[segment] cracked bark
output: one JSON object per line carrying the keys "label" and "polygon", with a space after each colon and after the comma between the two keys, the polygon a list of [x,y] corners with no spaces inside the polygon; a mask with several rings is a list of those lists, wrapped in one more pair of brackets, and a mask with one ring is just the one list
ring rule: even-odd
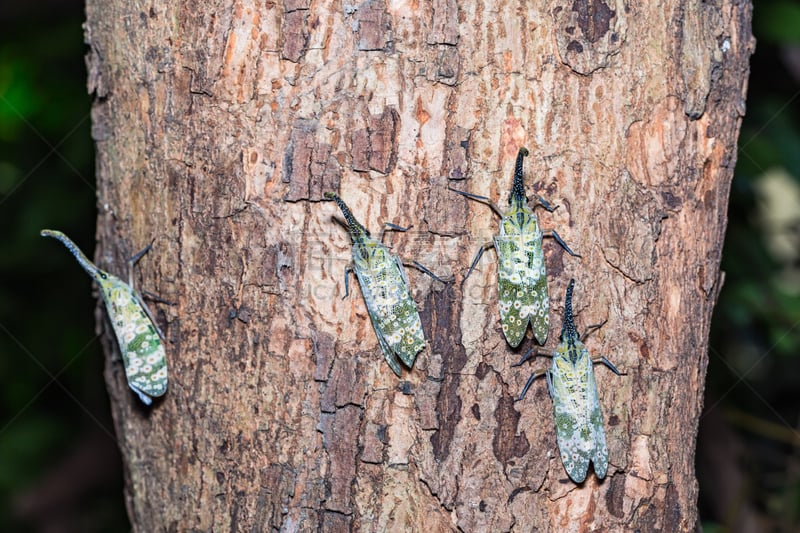
{"label": "cracked bark", "polygon": [[[645,5],[600,0],[518,4],[439,0],[410,9],[379,0],[357,3],[207,1],[139,9],[134,2],[89,0],[87,7],[88,86],[95,99],[92,115],[97,152],[99,264],[117,273],[130,253],[155,237],[154,250],[140,263],[141,286],[176,304],[156,307],[156,318],[169,339],[170,391],[151,411],[142,409],[127,389],[119,362],[109,357],[106,373],[126,472],[126,501],[135,531],[191,530],[472,531],[694,530],[697,526],[694,445],[705,377],[708,324],[719,287],[719,261],[752,43],[749,4],[738,2],[652,2]],[[566,281],[576,277],[575,309],[579,328],[609,319],[587,342],[592,353],[609,357],[627,376],[596,370],[610,449],[609,475],[600,483],[592,473],[581,487],[569,482],[557,455],[551,405],[544,382],[534,384],[524,402],[513,402],[533,367],[511,368],[531,342],[509,350],[498,325],[495,258],[489,252],[462,289],[459,283],[475,251],[498,227],[490,210],[446,191],[449,184],[506,203],[517,148],[527,146],[526,186],[561,208],[539,216],[543,226],[555,228],[583,259],[572,258],[551,242],[545,243],[552,307],[549,347],[556,343]],[[394,249],[457,281],[445,287],[415,272],[408,272],[429,342],[413,369],[398,380],[383,361],[358,288],[344,301],[342,275],[351,251],[346,233],[332,221],[336,206],[318,201],[326,190],[337,189],[363,223],[376,232],[383,221],[413,226],[415,231],[387,236]]]}

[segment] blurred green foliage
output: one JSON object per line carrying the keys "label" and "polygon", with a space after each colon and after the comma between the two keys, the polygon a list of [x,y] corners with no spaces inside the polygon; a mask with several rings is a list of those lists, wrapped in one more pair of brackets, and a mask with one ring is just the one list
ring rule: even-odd
{"label": "blurred green foliage", "polygon": [[796,1],[786,0],[755,0],[754,5],[755,9],[754,32],[760,43],[784,45],[800,44],[800,5]]}
{"label": "blurred green foliage", "polygon": [[[701,420],[700,446],[720,452],[735,449],[727,471],[715,474],[706,465],[698,464],[701,511],[707,531],[742,531],[744,515],[757,516],[763,531],[800,531],[800,396],[797,392],[800,381],[800,209],[788,207],[800,188],[800,6],[797,2],[756,0],[754,4],[754,33],[759,42],[751,63],[747,110],[739,141],[738,160],[730,198],[728,228],[721,266],[726,275],[713,320],[706,397],[706,412]],[[730,435],[702,431],[705,419],[722,413],[731,429]],[[720,494],[710,488],[735,484],[736,499],[727,502],[715,501]]]}
{"label": "blurred green foliage", "polygon": [[[0,245],[0,367],[0,531],[44,530],[48,512],[53,520],[61,520],[60,531],[128,531],[123,500],[121,466],[110,453],[98,452],[97,458],[112,458],[85,466],[86,477],[67,475],[79,462],[82,445],[106,451],[116,446],[103,379],[103,356],[95,332],[95,302],[91,281],[59,243],[38,237],[40,228],[59,228],[72,237],[89,255],[93,256],[95,205],[92,141],[90,135],[90,98],[86,92],[81,1],[0,7],[0,228],[4,229]],[[92,469],[111,469],[111,474],[92,476]],[[53,497],[54,491],[70,495],[60,500]],[[101,479],[87,487],[82,480]],[[86,438],[100,432],[102,439]]]}

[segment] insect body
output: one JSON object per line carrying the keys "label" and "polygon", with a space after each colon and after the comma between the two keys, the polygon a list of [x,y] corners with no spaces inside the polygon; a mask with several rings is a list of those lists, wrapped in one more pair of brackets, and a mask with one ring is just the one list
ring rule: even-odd
{"label": "insect body", "polygon": [[[386,361],[397,376],[401,376],[401,367],[397,359],[410,368],[413,366],[416,356],[425,346],[425,339],[416,305],[411,296],[402,261],[391,253],[379,240],[372,239],[368,230],[356,220],[347,206],[335,193],[325,193],[325,197],[336,202],[344,215],[353,246],[352,250],[353,264],[345,272],[346,297],[349,292],[348,275],[351,270],[355,271],[371,321]],[[420,265],[414,265],[438,279]],[[392,229],[401,230],[405,229],[391,225]]]}
{"label": "insect body", "polygon": [[[502,328],[507,341],[513,347],[519,346],[530,323],[539,344],[545,344],[549,326],[549,304],[542,241],[544,237],[553,237],[570,255],[577,256],[554,230],[542,229],[534,212],[528,205],[523,182],[523,158],[528,155],[528,149],[520,148],[516,159],[514,180],[509,199],[510,209],[504,213],[486,197],[451,189],[455,192],[488,205],[501,217],[499,234],[494,237],[493,244],[498,256],[498,288],[499,308]],[[484,252],[492,243],[488,243],[480,247],[465,279],[471,274]],[[551,213],[554,209],[543,198],[537,196],[538,203]]]}
{"label": "insect body", "polygon": [[[574,322],[572,303],[574,280],[570,280],[566,293],[564,321],[562,327],[560,343],[554,353],[536,348],[535,353],[552,356],[552,367],[547,370],[540,370],[533,373],[526,384],[519,398],[523,399],[534,379],[542,374],[546,376],[549,391],[554,407],[556,434],[562,462],[570,478],[578,484],[585,480],[590,460],[599,479],[605,478],[608,465],[608,453],[602,417],[593,370],[593,363],[604,363],[615,373],[621,375],[614,365],[604,357],[592,360],[588,351],[583,343],[589,331],[579,338]],[[530,350],[516,366],[522,364],[534,350]]]}
{"label": "insect body", "polygon": [[[133,287],[131,276],[127,284],[115,276],[100,269],[92,263],[68,237],[59,231],[49,230],[42,230],[40,235],[55,238],[62,242],[100,287],[109,317],[116,336],[123,359],[127,380],[130,387],[146,405],[151,405],[153,397],[159,397],[165,394],[167,387],[167,368],[164,348],[160,339],[160,332],[149,315],[148,309]],[[130,269],[149,250],[150,245],[131,259],[129,263]]]}

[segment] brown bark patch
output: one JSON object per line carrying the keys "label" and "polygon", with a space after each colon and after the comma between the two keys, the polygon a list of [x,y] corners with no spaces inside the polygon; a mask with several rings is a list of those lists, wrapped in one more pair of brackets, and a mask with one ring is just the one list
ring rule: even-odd
{"label": "brown bark patch", "polygon": [[369,162],[370,168],[383,174],[388,174],[392,169],[396,161],[395,143],[398,127],[399,117],[396,110],[389,108],[385,108],[381,115],[370,117],[370,149]]}
{"label": "brown bark patch", "polygon": [[[436,408],[439,419],[438,430],[430,437],[434,456],[440,462],[447,457],[456,427],[460,420],[462,404],[458,391],[461,381],[460,372],[467,363],[466,351],[461,342],[460,323],[461,307],[453,302],[460,302],[459,298],[453,298],[452,288],[448,286],[448,290],[440,291],[431,291],[426,299],[424,309],[419,313],[433,353],[441,354],[443,380],[437,397]],[[428,336],[428,331],[434,331],[438,334],[433,337]]]}
{"label": "brown bark patch", "polygon": [[438,54],[437,63],[437,74],[436,79],[441,82],[448,85],[455,85],[458,78],[460,63],[460,56],[456,48],[451,46],[441,46]]}
{"label": "brown bark patch", "polygon": [[299,62],[303,56],[308,45],[309,35],[308,26],[307,22],[309,13],[308,7],[303,0],[285,0],[284,4],[285,12],[284,19],[281,27],[283,35],[282,57],[295,63]]}
{"label": "brown bark patch", "polygon": [[385,3],[381,0],[370,0],[359,7],[356,15],[358,23],[358,33],[359,37],[358,48],[361,51],[373,51],[384,50],[389,42],[392,40],[391,31],[391,18],[386,12]]}
{"label": "brown bark patch", "polygon": [[320,525],[319,523],[319,530],[325,533],[348,533],[352,531],[352,518],[341,513],[335,512],[327,511],[322,514],[322,520]]}
{"label": "brown bark patch", "polygon": [[332,149],[330,144],[317,142],[316,133],[318,121],[299,119],[292,129],[291,136],[284,155],[283,182],[289,183],[289,189],[285,197],[285,201],[294,202],[301,200],[321,201],[325,191],[338,191],[341,174],[341,169],[337,159],[331,155]]}
{"label": "brown bark patch", "polygon": [[321,412],[334,412],[339,408],[349,405],[362,407],[364,399],[367,393],[367,388],[363,378],[363,369],[356,361],[370,361],[372,354],[365,354],[361,357],[352,356],[348,354],[340,354],[341,356],[335,359],[327,385],[321,399]]}
{"label": "brown bark patch", "polygon": [[327,333],[318,333],[313,346],[313,352],[315,356],[316,365],[314,370],[313,379],[316,381],[326,381],[332,366],[334,358],[334,354],[335,338],[331,335]]}
{"label": "brown bark patch", "polygon": [[620,15],[603,0],[558,0],[552,11],[555,25],[556,41],[562,62],[580,74],[587,75],[600,68],[608,66],[610,57],[618,52],[624,39],[624,24],[620,19]]}
{"label": "brown bark patch", "polygon": [[346,406],[331,414],[323,414],[321,423],[323,434],[323,444],[328,453],[330,474],[326,477],[327,491],[326,510],[347,514],[352,513],[353,493],[352,481],[356,475],[356,458],[358,454],[358,436],[363,410],[355,406]]}
{"label": "brown bark patch", "polygon": [[624,506],[625,475],[621,474],[611,476],[610,485],[606,493],[606,505],[609,511],[609,513],[616,517],[621,518],[625,515]]}
{"label": "brown bark patch", "polygon": [[722,76],[723,53],[720,47],[723,30],[722,18],[718,7],[707,2],[689,2],[680,12],[680,17],[677,21],[681,28],[682,38],[679,44],[681,55],[681,76],[683,83],[684,111],[691,119],[697,119],[703,115],[712,84]]}
{"label": "brown bark patch", "polygon": [[396,110],[386,107],[380,115],[370,115],[368,121],[368,127],[355,130],[351,135],[351,153],[353,170],[364,172],[373,170],[385,175],[391,172],[396,162],[397,157],[396,150],[397,145],[396,140],[399,124],[399,116]]}
{"label": "brown bark patch", "polygon": [[424,219],[427,224],[429,231],[438,235],[454,236],[463,234],[466,227],[468,210],[461,208],[462,202],[458,201],[459,196],[448,189],[448,180],[443,176],[432,176],[429,181],[431,186],[427,201],[424,205]]}
{"label": "brown bark patch", "polygon": [[510,395],[503,394],[498,403],[494,414],[497,423],[493,440],[493,449],[495,457],[504,465],[511,459],[515,457],[522,457],[529,451],[530,446],[524,434],[518,434],[518,426],[521,415],[514,407],[514,401]]}
{"label": "brown bark patch", "polygon": [[362,462],[380,465],[384,460],[384,448],[387,441],[387,426],[384,424],[376,424],[372,422],[367,423],[361,441],[361,451],[360,458]]}
{"label": "brown bark patch", "polygon": [[661,222],[665,215],[652,194],[635,182],[627,172],[623,172],[609,193],[609,203],[616,206],[610,211],[617,212],[636,206],[637,218],[634,224],[619,224],[618,219],[605,217],[600,219],[599,224],[603,229],[606,240],[601,244],[604,258],[612,266],[626,277],[635,282],[642,283],[653,278],[656,259],[656,243],[661,231]]}
{"label": "brown bark patch", "polygon": [[470,140],[470,131],[462,127],[448,123],[445,145],[445,155],[440,173],[445,176],[450,180],[461,180],[465,179],[469,171],[467,153]]}
{"label": "brown bark patch", "polygon": [[456,0],[433,0],[432,5],[432,11],[431,30],[428,35],[427,42],[429,45],[442,44],[455,46],[458,42],[459,38],[458,21],[458,6]]}

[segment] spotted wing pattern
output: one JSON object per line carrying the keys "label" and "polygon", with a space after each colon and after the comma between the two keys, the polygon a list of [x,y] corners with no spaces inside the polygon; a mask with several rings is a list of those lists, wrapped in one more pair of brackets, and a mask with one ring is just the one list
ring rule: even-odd
{"label": "spotted wing pattern", "polygon": [[349,208],[335,193],[325,192],[325,198],[335,201],[344,215],[353,245],[353,268],[358,279],[371,321],[386,361],[397,376],[401,375],[401,362],[411,369],[415,361],[416,356],[425,346],[424,335],[416,305],[411,296],[402,263],[398,257],[394,256],[378,241],[371,238],[368,230],[356,220]]}
{"label": "spotted wing pattern", "polygon": [[143,403],[150,405],[153,397],[160,397],[166,393],[168,380],[165,350],[156,329],[142,307],[136,294],[129,285],[109,273],[106,279],[99,280],[107,310],[120,347],[129,386],[139,397]]}
{"label": "spotted wing pattern", "polygon": [[554,409],[556,434],[561,457],[565,469],[572,480],[579,484],[585,479],[590,461],[594,463],[595,472],[598,478],[604,478],[608,464],[608,452],[591,359],[584,345],[576,338],[571,346],[564,340],[557,349],[550,372]]}
{"label": "spotted wing pattern", "polygon": [[518,211],[513,211],[501,221],[500,234],[493,238],[498,258],[498,294],[501,325],[507,341],[513,347],[518,346],[523,339],[529,323],[539,344],[545,344],[549,326],[549,301],[547,289],[542,241],[543,236],[534,214],[526,205]]}
{"label": "spotted wing pattern", "polygon": [[528,204],[523,181],[523,160],[528,154],[528,150],[520,147],[515,164],[514,179],[509,199],[509,209],[502,217],[499,232],[493,240],[498,257],[498,294],[501,325],[507,341],[512,347],[518,346],[523,339],[529,323],[539,344],[545,344],[547,338],[549,325],[549,299],[547,291],[544,256],[542,243],[543,234],[535,214]]}
{"label": "spotted wing pattern", "polygon": [[367,309],[387,363],[397,375],[401,376],[401,368],[398,362],[398,358],[409,368],[413,366],[416,356],[425,347],[425,342],[420,319],[415,303],[411,296],[401,262],[397,257],[392,255],[385,246],[370,238],[365,238],[362,246],[354,246],[353,251],[354,269],[366,303]]}

